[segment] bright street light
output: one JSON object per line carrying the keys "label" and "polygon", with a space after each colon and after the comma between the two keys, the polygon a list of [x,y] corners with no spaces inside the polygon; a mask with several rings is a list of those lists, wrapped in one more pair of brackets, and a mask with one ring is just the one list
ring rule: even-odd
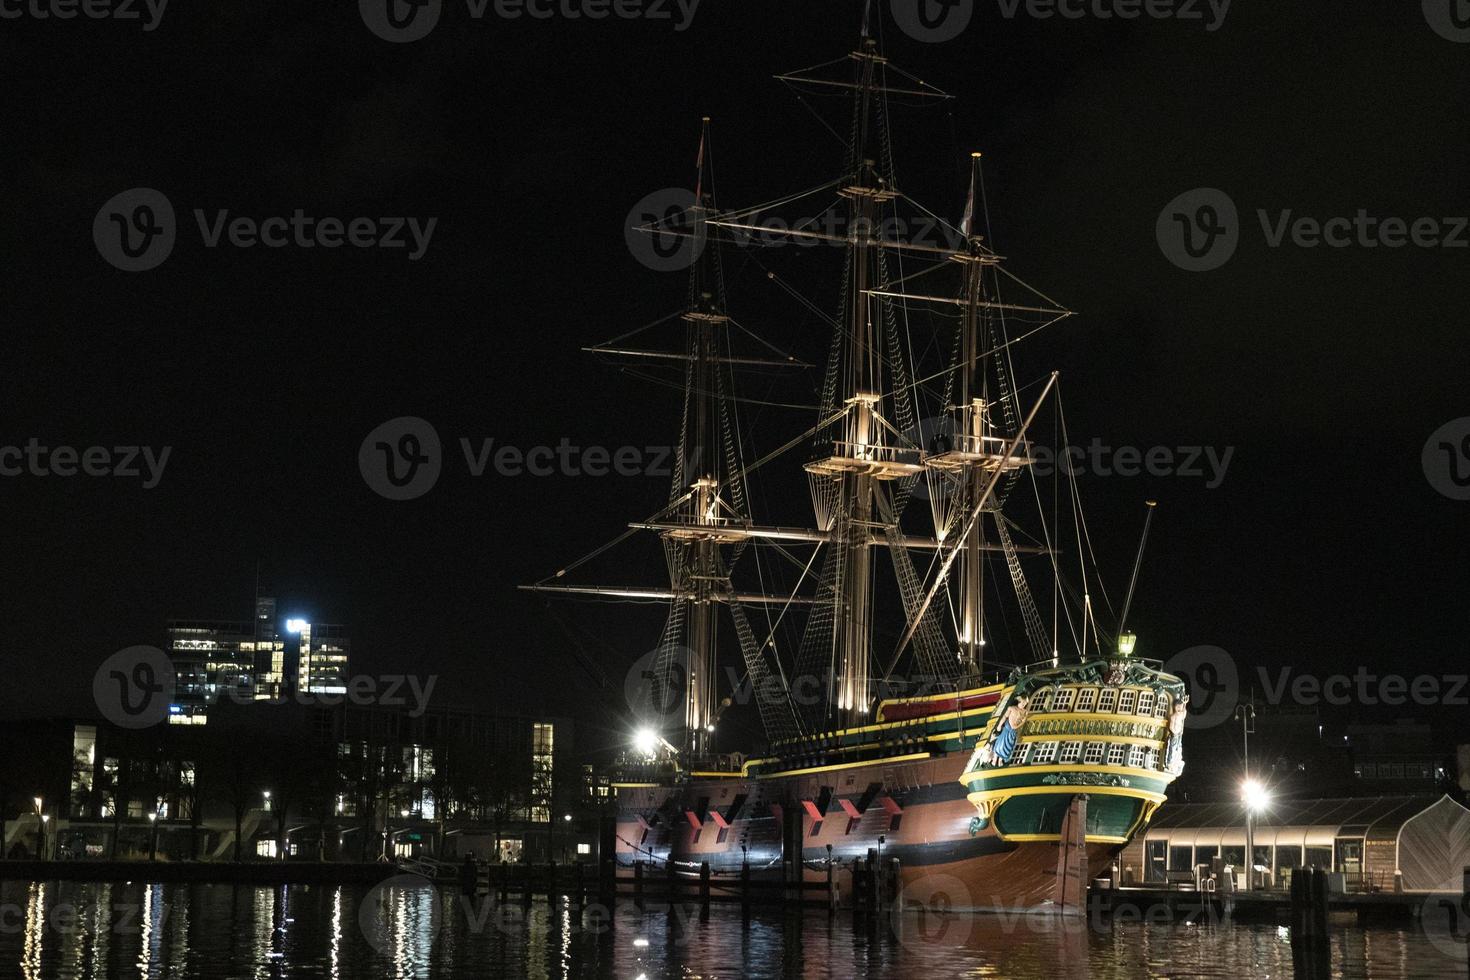
{"label": "bright street light", "polygon": [[1241,787],[1242,799],[1247,809],[1254,813],[1268,808],[1272,801],[1272,795],[1268,788],[1255,779],[1248,779],[1243,782]]}

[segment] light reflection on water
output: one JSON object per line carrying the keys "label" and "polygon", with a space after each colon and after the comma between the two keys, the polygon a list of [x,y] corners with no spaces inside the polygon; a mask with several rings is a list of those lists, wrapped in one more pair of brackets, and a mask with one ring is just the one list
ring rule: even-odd
{"label": "light reflection on water", "polygon": [[[1111,930],[1092,928],[1084,921],[1015,916],[900,917],[898,930],[855,930],[849,915],[811,911],[795,917],[763,912],[744,925],[737,907],[715,906],[704,923],[695,911],[620,904],[611,931],[562,902],[494,907],[489,901],[466,907],[455,893],[396,880],[388,888],[3,882],[0,886],[0,977],[51,980],[122,978],[413,978],[510,977],[540,980],[587,977],[652,980],[779,977],[824,978],[977,978],[1292,977],[1292,953],[1287,930],[1270,925],[1119,924]],[[1351,977],[1465,977],[1465,959],[1439,949],[1415,927],[1359,929],[1340,922],[1332,937],[1332,975]]]}

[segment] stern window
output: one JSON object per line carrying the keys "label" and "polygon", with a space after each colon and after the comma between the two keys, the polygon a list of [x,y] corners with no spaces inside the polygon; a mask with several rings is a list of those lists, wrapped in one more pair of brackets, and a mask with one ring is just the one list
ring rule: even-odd
{"label": "stern window", "polygon": [[1088,765],[1097,765],[1102,763],[1107,745],[1107,743],[1097,741],[1087,742],[1083,758],[1084,763]]}
{"label": "stern window", "polygon": [[1059,761],[1063,764],[1076,763],[1080,757],[1082,750],[1082,742],[1067,742],[1062,745],[1060,757]]}
{"label": "stern window", "polygon": [[1096,688],[1084,688],[1079,693],[1077,703],[1077,711],[1086,713],[1094,711],[1098,692]]}

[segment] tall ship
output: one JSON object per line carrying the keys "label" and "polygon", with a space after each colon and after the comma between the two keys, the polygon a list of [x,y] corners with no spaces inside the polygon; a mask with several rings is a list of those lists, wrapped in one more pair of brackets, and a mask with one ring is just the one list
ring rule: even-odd
{"label": "tall ship", "polygon": [[[799,96],[844,117],[829,129],[847,144],[831,181],[758,205],[724,209],[715,198],[709,122],[705,120],[687,199],[638,225],[664,258],[688,264],[687,300],[677,314],[588,350],[635,366],[660,365],[683,399],[669,497],[612,543],[650,535],[660,543],[668,581],[635,585],[580,581],[585,558],[526,588],[553,595],[641,600],[668,608],[662,633],[629,672],[616,776],[616,851],[623,870],[641,861],[657,875],[734,875],[833,882],[844,901],[851,898],[854,863],[873,853],[896,863],[903,892],[921,895],[941,882],[950,908],[1076,910],[1088,883],[1149,820],[1183,767],[1184,684],[1138,653],[1126,623],[1134,583],[1116,614],[1104,602],[1075,479],[1064,473],[1036,475],[1037,432],[1067,438],[1058,374],[1021,375],[1022,355],[1072,312],[1010,274],[988,240],[980,156],[972,155],[962,215],[953,225],[905,194],[896,175],[892,119],[902,108],[942,103],[950,96],[887,60],[865,24],[857,51],[777,79]],[[736,260],[832,337],[823,361],[803,362],[732,313],[726,278]],[[814,393],[811,405],[745,396],[737,385],[754,371],[765,393],[780,389],[779,375],[805,375],[789,389]],[[662,329],[676,334],[662,347],[647,340]]]}

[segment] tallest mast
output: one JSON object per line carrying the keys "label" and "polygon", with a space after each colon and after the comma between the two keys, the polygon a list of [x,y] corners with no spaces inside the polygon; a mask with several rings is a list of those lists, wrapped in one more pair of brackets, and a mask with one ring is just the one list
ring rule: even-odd
{"label": "tallest mast", "polygon": [[896,197],[890,170],[885,118],[875,119],[875,99],[882,91],[877,74],[885,62],[872,38],[865,38],[860,50],[850,54],[857,67],[847,183],[841,189],[849,230],[842,313],[829,357],[823,415],[841,412],[836,441],[822,445],[825,454],[807,464],[819,523],[830,529],[832,546],[825,571],[827,600],[831,603],[831,652],[829,702],[838,724],[861,724],[871,701],[873,560],[874,534],[889,521],[882,482],[915,476],[920,467],[900,459],[886,436],[895,426],[884,417],[884,391],[897,380],[884,368],[888,355],[884,316],[873,316],[869,304],[886,302],[870,294],[887,286],[876,230],[882,208]]}

